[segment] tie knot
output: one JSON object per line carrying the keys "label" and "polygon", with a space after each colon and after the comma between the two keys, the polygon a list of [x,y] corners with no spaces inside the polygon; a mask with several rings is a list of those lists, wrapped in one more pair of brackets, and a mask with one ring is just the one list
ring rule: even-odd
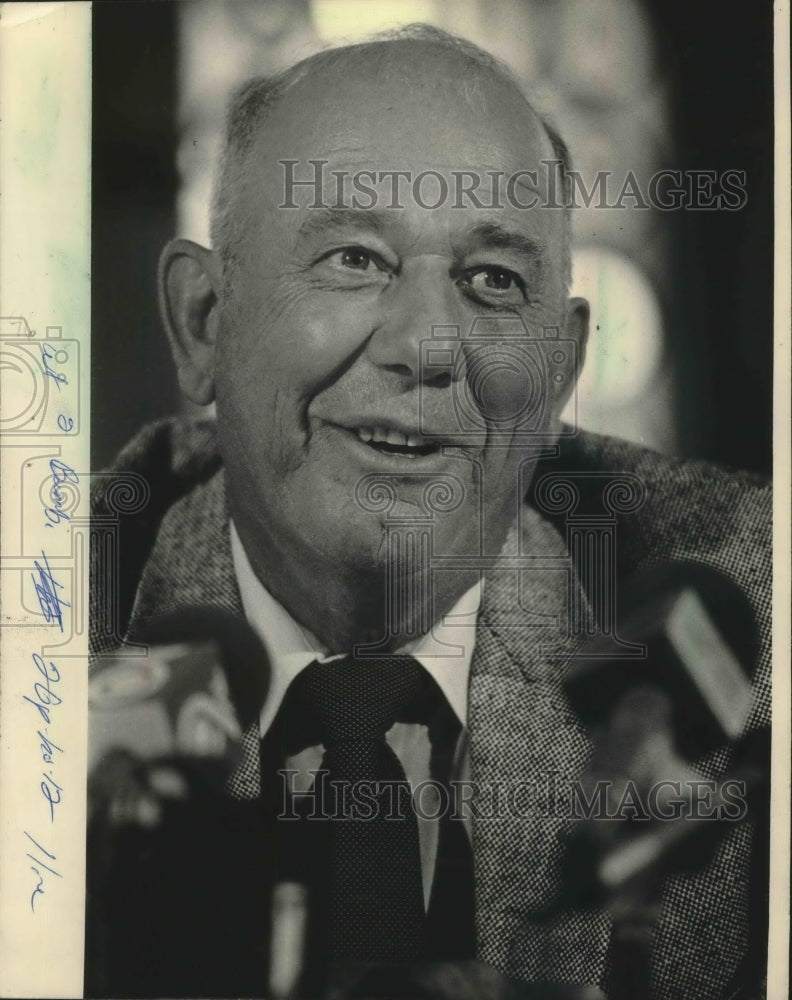
{"label": "tie knot", "polygon": [[309,726],[314,727],[318,738],[327,747],[341,742],[380,741],[396,721],[423,721],[424,706],[432,684],[429,674],[413,656],[395,655],[389,657],[357,659],[348,657],[324,663],[314,662],[304,669],[292,683],[287,696],[295,713],[303,716]]}

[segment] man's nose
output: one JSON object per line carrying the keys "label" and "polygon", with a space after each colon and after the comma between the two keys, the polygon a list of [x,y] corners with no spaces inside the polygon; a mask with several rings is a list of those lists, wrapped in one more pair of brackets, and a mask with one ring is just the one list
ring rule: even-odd
{"label": "man's nose", "polygon": [[464,377],[464,360],[461,351],[463,311],[459,292],[449,274],[447,263],[438,261],[429,266],[405,268],[383,296],[383,311],[376,327],[369,340],[367,353],[370,361],[377,366],[392,372],[412,383],[422,382],[440,387]]}

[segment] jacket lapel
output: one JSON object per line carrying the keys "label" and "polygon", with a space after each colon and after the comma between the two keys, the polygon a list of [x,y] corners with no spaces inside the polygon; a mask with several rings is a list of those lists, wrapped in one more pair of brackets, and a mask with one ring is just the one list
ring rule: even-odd
{"label": "jacket lapel", "polygon": [[[541,921],[539,911],[557,892],[561,859],[559,838],[570,825],[563,799],[563,784],[581,775],[590,747],[564,698],[560,682],[576,643],[567,628],[570,599],[585,600],[563,541],[552,525],[526,506],[521,525],[509,534],[498,566],[487,574],[471,669],[468,717],[472,777],[480,792],[473,827],[476,888],[476,916],[479,957],[510,974],[532,980],[591,981],[592,970],[604,969],[609,926],[602,914],[568,913],[552,922]],[[141,582],[127,633],[132,641],[142,623],[183,606],[213,605],[243,616],[231,551],[223,470],[178,501],[165,516]],[[258,732],[246,734],[247,760],[241,796],[256,794],[258,782]],[[520,571],[513,566],[517,556],[523,557]]]}
{"label": "jacket lapel", "polygon": [[[584,771],[591,747],[563,695],[561,681],[577,641],[568,631],[570,600],[586,601],[565,545],[555,528],[529,507],[522,510],[522,525],[510,533],[500,559],[500,565],[486,576],[470,678],[469,717],[472,775],[481,793],[481,814],[473,823],[476,888],[476,916],[479,957],[510,974],[534,981],[587,981],[604,967],[609,925],[603,914],[566,913],[552,921],[542,920],[540,910],[549,904],[558,890],[561,861],[561,837],[570,826],[568,785]],[[521,571],[513,566],[516,556],[522,556]]]}
{"label": "jacket lapel", "polygon": [[156,616],[168,613],[181,607],[213,605],[243,615],[242,606],[234,571],[230,545],[229,518],[225,490],[224,473],[221,469],[208,481],[199,485],[175,504],[164,517],[154,547],[143,574],[131,615],[128,633],[133,639],[141,624]]}
{"label": "jacket lapel", "polygon": [[[187,494],[170,509],[163,519],[155,545],[143,575],[131,616],[127,639],[134,642],[141,626],[153,618],[187,606],[199,607],[208,606],[219,607],[245,618],[234,570],[230,539],[229,517],[223,469]],[[229,795],[239,799],[252,799],[258,796],[261,787],[260,732],[257,719],[245,731],[242,741],[242,759],[228,781]]]}

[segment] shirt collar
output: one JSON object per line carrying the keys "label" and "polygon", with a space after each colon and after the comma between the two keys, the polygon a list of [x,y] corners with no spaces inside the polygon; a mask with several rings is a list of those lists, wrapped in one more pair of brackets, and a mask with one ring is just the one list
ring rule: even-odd
{"label": "shirt collar", "polygon": [[[262,734],[268,731],[291,681],[312,661],[333,659],[311,633],[296,622],[288,612],[264,587],[255,574],[232,521],[230,525],[231,547],[235,572],[246,618],[262,640],[269,656],[271,669],[270,688],[261,713],[260,726]],[[425,667],[440,687],[464,727],[467,717],[468,682],[476,632],[476,621],[481,599],[483,581],[478,580],[427,634],[405,645],[398,652],[411,653]]]}

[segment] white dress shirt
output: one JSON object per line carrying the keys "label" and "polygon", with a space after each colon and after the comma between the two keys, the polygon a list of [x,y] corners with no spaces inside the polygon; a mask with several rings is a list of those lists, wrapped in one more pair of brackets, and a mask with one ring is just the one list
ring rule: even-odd
{"label": "white dress shirt", "polygon": [[[270,687],[259,719],[262,736],[269,730],[292,680],[313,661],[328,662],[338,656],[328,656],[327,651],[309,631],[298,624],[280,603],[269,593],[256,576],[232,521],[230,525],[231,545],[235,572],[246,617],[261,639],[269,656],[271,672]],[[449,612],[425,635],[401,648],[398,652],[412,654],[434,678],[462,725],[455,753],[452,774],[444,779],[465,780],[469,773],[466,722],[469,672],[475,642],[476,624],[483,583],[479,581],[465,593]],[[429,763],[431,749],[427,727],[419,724],[396,723],[386,735],[386,740],[398,757],[412,788],[429,781],[422,791],[423,812],[432,812],[432,790]],[[419,814],[418,819],[424,898],[427,908],[435,869],[439,830],[439,823]],[[324,747],[310,747],[286,761],[284,767],[297,771],[293,786],[295,791],[308,791],[313,781],[311,771],[320,768]]]}

